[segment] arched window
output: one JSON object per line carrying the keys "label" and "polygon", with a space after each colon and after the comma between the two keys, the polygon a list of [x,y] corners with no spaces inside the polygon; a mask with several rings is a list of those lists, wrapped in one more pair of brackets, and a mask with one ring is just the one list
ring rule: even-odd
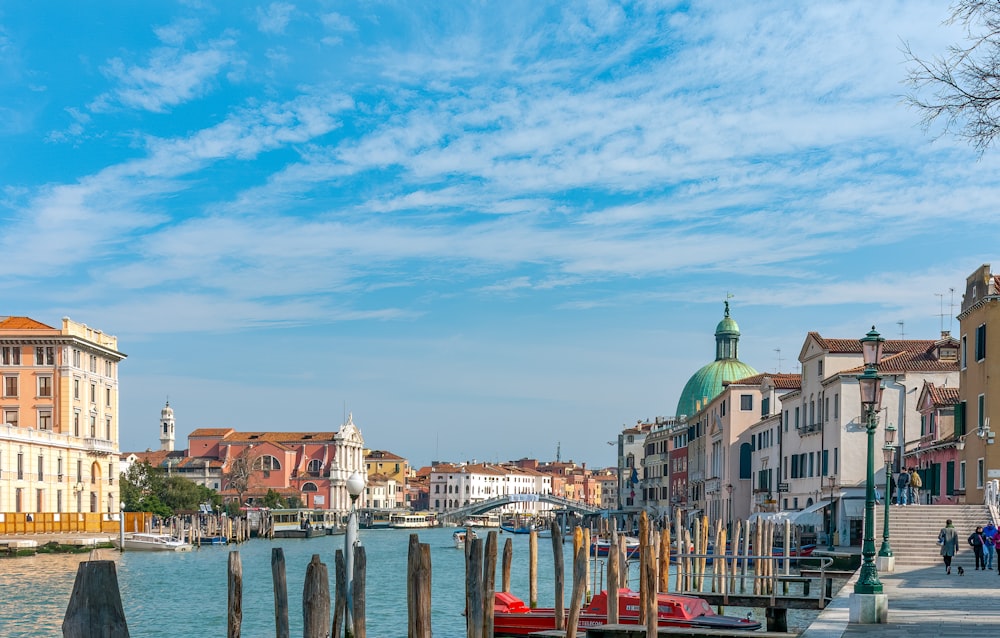
{"label": "arched window", "polygon": [[322,469],[322,461],[318,459],[313,459],[308,462],[307,467],[307,472],[311,475],[315,476],[319,476]]}
{"label": "arched window", "polygon": [[308,482],[303,484],[300,491],[307,492],[314,492],[319,491],[317,487],[314,483]]}
{"label": "arched window", "polygon": [[254,459],[253,468],[255,470],[262,470],[266,471],[275,470],[280,470],[281,468],[279,461],[275,457],[268,455],[263,455]]}

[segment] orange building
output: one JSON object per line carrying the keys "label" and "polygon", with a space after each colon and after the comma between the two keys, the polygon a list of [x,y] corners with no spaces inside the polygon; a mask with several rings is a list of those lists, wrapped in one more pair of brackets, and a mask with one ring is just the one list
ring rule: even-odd
{"label": "orange building", "polygon": [[63,317],[61,328],[54,328],[27,317],[0,317],[0,489],[0,512],[54,513],[69,512],[117,512],[119,505],[118,468],[119,458],[118,365],[126,356],[118,350],[117,338]]}

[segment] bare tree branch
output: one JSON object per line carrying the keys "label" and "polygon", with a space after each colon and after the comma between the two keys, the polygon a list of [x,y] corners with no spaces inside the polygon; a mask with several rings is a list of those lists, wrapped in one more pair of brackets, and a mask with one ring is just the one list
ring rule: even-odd
{"label": "bare tree branch", "polygon": [[912,91],[904,97],[907,103],[921,112],[921,123],[926,131],[935,122],[943,123],[945,132],[967,140],[982,154],[991,146],[1000,134],[1000,0],[959,0],[952,8],[952,14],[945,24],[962,24],[965,30],[967,46],[951,45],[943,56],[927,59],[919,57],[906,42],[902,48],[909,66],[906,81]]}

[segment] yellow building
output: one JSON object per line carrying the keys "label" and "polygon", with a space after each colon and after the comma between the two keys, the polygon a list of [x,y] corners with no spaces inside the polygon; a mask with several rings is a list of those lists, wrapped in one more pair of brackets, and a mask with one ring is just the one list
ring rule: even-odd
{"label": "yellow building", "polygon": [[985,483],[1000,478],[1000,450],[994,436],[995,430],[991,428],[990,417],[1000,416],[993,406],[993,399],[1000,388],[995,380],[993,389],[989,388],[989,380],[1000,378],[1000,283],[1000,275],[991,273],[989,264],[984,264],[968,277],[959,315],[961,340],[960,361],[959,403],[955,411],[955,433],[964,443],[959,470],[959,484],[956,490],[960,496],[964,491],[966,503],[983,503]]}
{"label": "yellow building", "polygon": [[383,507],[407,507],[411,504],[406,502],[406,488],[410,472],[408,461],[404,458],[390,452],[382,450],[365,450],[365,459],[366,473],[370,480],[374,475],[383,475],[385,479],[390,479],[396,483],[391,505],[383,505]]}
{"label": "yellow building", "polygon": [[118,465],[119,459],[118,364],[127,356],[117,350],[117,338],[64,317],[61,328],[54,328],[27,317],[0,317],[0,464],[0,512],[50,513],[55,512],[117,512],[119,505]]}

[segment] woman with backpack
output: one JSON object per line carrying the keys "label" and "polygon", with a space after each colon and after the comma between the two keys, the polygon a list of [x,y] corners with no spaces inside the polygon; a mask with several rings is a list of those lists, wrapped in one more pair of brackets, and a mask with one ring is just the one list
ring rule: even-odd
{"label": "woman with backpack", "polygon": [[986,566],[984,554],[985,544],[985,539],[983,535],[983,526],[977,526],[974,532],[968,537],[967,542],[973,548],[976,564],[975,570],[981,569],[986,570]]}
{"label": "woman with backpack", "polygon": [[910,480],[909,484],[910,488],[909,503],[919,505],[920,488],[922,488],[922,479],[916,467],[910,470]]}

